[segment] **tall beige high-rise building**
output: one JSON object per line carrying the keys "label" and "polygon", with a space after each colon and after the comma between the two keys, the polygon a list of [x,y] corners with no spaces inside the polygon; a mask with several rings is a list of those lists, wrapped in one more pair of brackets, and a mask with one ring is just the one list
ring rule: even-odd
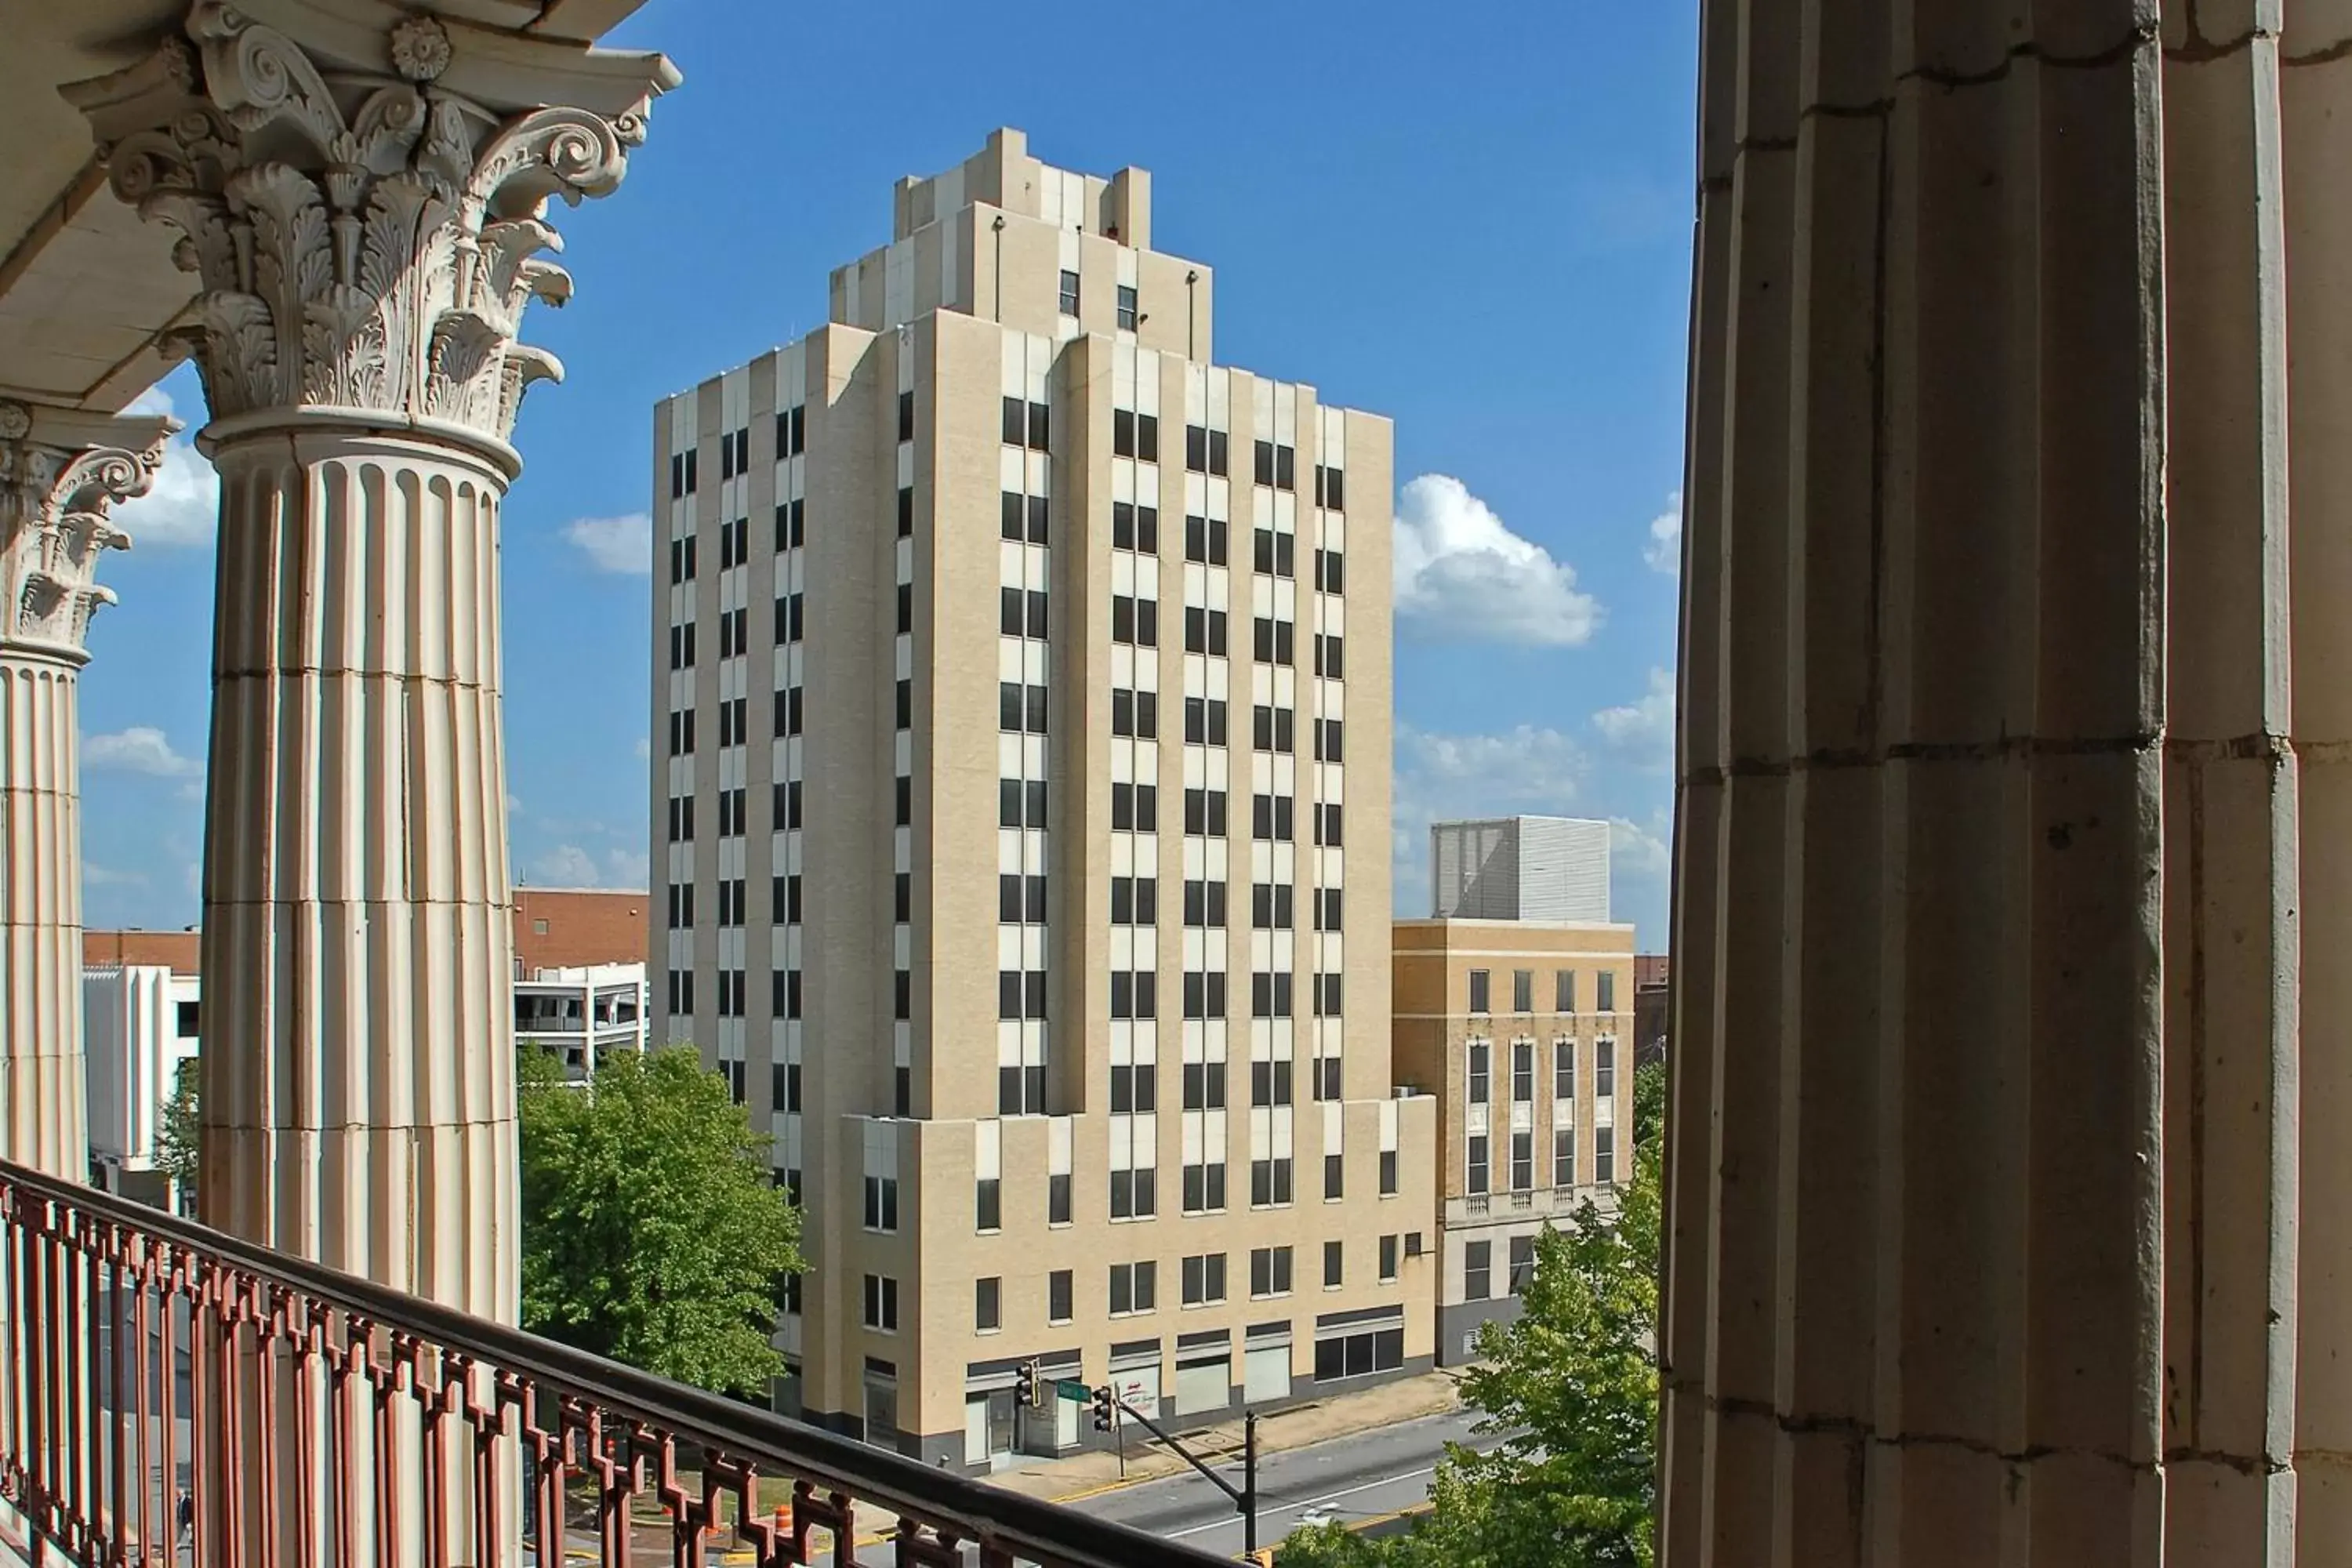
{"label": "tall beige high-rise building", "polygon": [[892,242],[833,274],[830,323],[656,409],[654,934],[656,1036],[696,1042],[774,1127],[776,1169],[805,1205],[809,1267],[783,1317],[784,1407],[929,1459],[973,1468],[1096,1440],[1077,1404],[1016,1411],[1012,1387],[1026,1362],[1185,1417],[1312,1396],[1432,1363],[1434,1100],[1396,1093],[1390,1061],[1391,426],[1213,361],[1210,268],[1152,248],[1147,174],[1096,178],[1044,166],[1006,130],[960,167],[897,186]]}

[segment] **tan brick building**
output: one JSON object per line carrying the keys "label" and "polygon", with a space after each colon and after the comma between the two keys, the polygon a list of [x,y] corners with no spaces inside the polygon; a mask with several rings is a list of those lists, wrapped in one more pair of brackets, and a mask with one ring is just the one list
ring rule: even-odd
{"label": "tan brick building", "polygon": [[1149,175],[1129,168],[1107,180],[1044,166],[1006,130],[959,167],[897,187],[893,242],[834,274],[830,323],[656,409],[654,941],[657,1031],[697,1041],[774,1127],[778,1172],[806,1208],[810,1269],[783,1320],[784,1407],[932,1460],[972,1468],[1093,1440],[1077,1405],[1015,1411],[1017,1369],[1120,1384],[1174,1416],[1274,1404],[1430,1364],[1433,1268],[1424,1261],[1435,1105],[1394,1096],[1388,1051],[1391,432],[1387,421],[1211,362],[1211,269],[1151,248]]}
{"label": "tan brick building", "polygon": [[1612,1205],[1612,1186],[1632,1176],[1634,930],[1629,924],[1484,920],[1414,920],[1395,922],[1393,1057],[1397,1079],[1436,1099],[1442,1149],[1435,1197],[1440,1276],[1435,1309],[1437,1359],[1449,1365],[1469,1359],[1469,1340],[1485,1321],[1514,1319],[1535,1236],[1589,1197]]}

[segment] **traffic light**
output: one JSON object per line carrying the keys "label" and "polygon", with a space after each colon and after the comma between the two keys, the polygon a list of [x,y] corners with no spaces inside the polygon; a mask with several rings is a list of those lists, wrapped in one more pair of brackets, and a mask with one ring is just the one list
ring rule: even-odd
{"label": "traffic light", "polygon": [[1112,1429],[1114,1422],[1115,1397],[1112,1386],[1106,1384],[1092,1390],[1091,1401],[1095,1430],[1107,1432]]}
{"label": "traffic light", "polygon": [[1017,1401],[1023,1407],[1036,1408],[1043,1405],[1039,1363],[1033,1360],[1022,1365],[1017,1372]]}

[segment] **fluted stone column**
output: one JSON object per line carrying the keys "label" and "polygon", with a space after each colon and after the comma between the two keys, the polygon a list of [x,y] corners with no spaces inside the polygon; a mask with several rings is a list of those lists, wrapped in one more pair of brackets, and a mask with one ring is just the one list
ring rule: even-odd
{"label": "fluted stone column", "polygon": [[83,1037],[77,689],[91,614],[114,595],[94,579],[100,553],[130,542],[108,519],[111,504],[150,488],[173,420],[121,418],[0,399],[0,1156],[79,1182],[89,1173]]}
{"label": "fluted stone column", "polygon": [[230,6],[198,0],[183,29],[140,66],[67,90],[92,121],[115,193],[180,232],[177,257],[202,282],[191,342],[214,418],[198,438],[223,478],[202,938],[206,999],[200,1211],[209,1224],[485,1316],[512,1321],[519,1310],[509,905],[499,692],[498,513],[520,462],[507,441],[522,390],[561,367],[516,336],[528,301],[567,297],[546,200],[603,195],[619,183],[650,96],[677,80],[660,57],[612,55],[354,4]]}
{"label": "fluted stone column", "polygon": [[2345,1564],[2352,1552],[2352,227],[2339,178],[2352,111],[2352,14],[2296,5],[2110,0],[2022,6],[1981,0],[1712,0],[1706,5],[1682,673],[1661,1562],[1664,1565]]}

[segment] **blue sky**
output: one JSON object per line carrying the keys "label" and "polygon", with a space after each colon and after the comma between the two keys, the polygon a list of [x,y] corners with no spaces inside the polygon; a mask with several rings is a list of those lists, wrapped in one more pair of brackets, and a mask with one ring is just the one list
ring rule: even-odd
{"label": "blue sky", "polygon": [[[1399,499],[1397,823],[1399,911],[1425,913],[1428,817],[1549,811],[1618,820],[1615,907],[1650,949],[1664,945],[1675,586],[1691,201],[1695,7],[1472,1],[1447,6],[1202,1],[1147,33],[1093,5],[781,5],[772,0],[653,0],[609,42],[666,50],[684,70],[615,196],[556,215],[578,290],[569,308],[535,310],[525,332],[564,360],[570,381],[530,395],[515,437],[529,465],[505,511],[506,680],[514,864],[533,885],[645,882],[648,585],[614,563],[641,554],[631,521],[647,510],[652,403],[820,322],[828,269],[888,239],[891,182],[946,168],[1008,123],[1049,163],[1104,174],[1133,163],[1154,174],[1155,243],[1218,268],[1216,357],[1394,417]],[[152,498],[126,509],[136,547],[107,563],[121,604],[99,619],[82,690],[88,923],[174,927],[194,922],[208,697],[212,542],[208,476],[183,448]],[[184,368],[151,395],[200,417],[201,388]]]}

